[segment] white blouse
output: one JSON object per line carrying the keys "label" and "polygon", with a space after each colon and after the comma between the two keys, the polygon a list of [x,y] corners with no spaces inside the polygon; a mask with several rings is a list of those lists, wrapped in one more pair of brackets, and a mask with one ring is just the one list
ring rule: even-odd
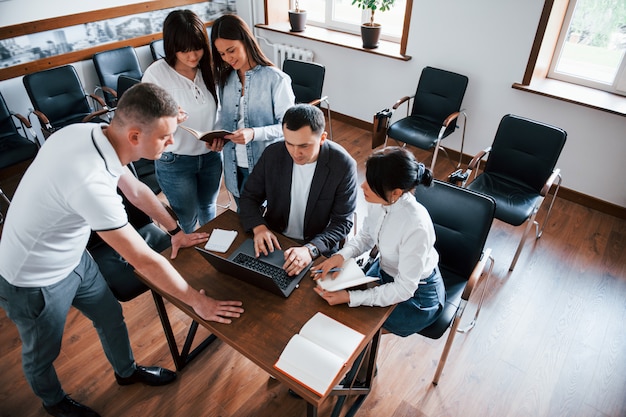
{"label": "white blouse", "polygon": [[392,205],[368,204],[368,213],[359,232],[355,238],[349,240],[338,253],[346,259],[358,256],[378,245],[381,269],[394,278],[394,282],[363,290],[349,291],[351,307],[362,305],[373,306],[388,306],[405,301],[413,296],[421,280],[429,277],[438,263],[439,256],[434,247],[435,235],[433,224],[429,214],[425,208],[417,202],[412,193],[405,193]]}
{"label": "white blouse", "polygon": [[[149,66],[145,72],[141,82],[149,82],[158,85],[167,91],[184,111],[188,113],[188,119],[183,124],[200,131],[205,132],[213,130],[216,119],[217,105],[214,98],[206,87],[200,70],[196,71],[194,82],[178,73],[163,59],[159,59]],[[211,150],[206,147],[205,142],[199,140],[183,129],[177,129],[174,135],[174,143],[168,146],[164,151],[182,155],[195,156],[205,154]]]}

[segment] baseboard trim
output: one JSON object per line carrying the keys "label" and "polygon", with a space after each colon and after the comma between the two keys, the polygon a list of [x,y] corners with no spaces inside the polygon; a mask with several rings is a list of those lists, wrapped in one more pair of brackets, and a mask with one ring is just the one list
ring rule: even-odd
{"label": "baseboard trim", "polygon": [[[618,218],[626,220],[626,207],[623,207],[564,187],[560,187],[558,197],[564,199]],[[361,129],[372,131],[374,123],[368,122],[335,112],[331,110],[332,118]],[[451,159],[458,160],[460,152],[446,148]],[[464,164],[468,164],[473,155],[464,154],[462,160]]]}

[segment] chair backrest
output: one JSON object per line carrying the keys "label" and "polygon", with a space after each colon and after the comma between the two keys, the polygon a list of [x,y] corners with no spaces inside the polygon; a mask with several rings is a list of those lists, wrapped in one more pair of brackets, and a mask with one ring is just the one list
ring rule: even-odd
{"label": "chair backrest", "polygon": [[567,134],[563,129],[540,122],[518,116],[508,114],[502,118],[498,127],[484,171],[492,175],[496,175],[539,192],[554,169],[566,140]]}
{"label": "chair backrest", "polygon": [[283,72],[289,75],[292,81],[292,87],[295,97],[296,103],[308,103],[322,97],[322,92],[325,74],[325,67],[321,64],[290,59],[286,59],[283,63]]}
{"label": "chair backrest", "polygon": [[[422,70],[415,96],[411,115],[419,116],[433,123],[441,125],[444,120],[451,114],[460,110],[461,106],[468,83],[468,78],[463,75],[448,71],[427,66]],[[456,124],[452,123],[448,129],[454,130]]]}
{"label": "chair backrest", "polygon": [[0,138],[11,135],[18,134],[17,129],[14,123],[9,109],[2,95],[0,93]]}
{"label": "chair backrest", "polygon": [[418,202],[424,206],[428,211],[435,227],[436,239],[435,247],[439,254],[440,258],[439,266],[445,281],[451,279],[459,279],[467,281],[481,256],[495,213],[495,202],[491,197],[441,181],[434,180],[431,188],[416,187],[415,196]]}
{"label": "chair backrest", "polygon": [[73,66],[67,65],[29,74],[23,76],[23,82],[29,97],[35,109],[43,113],[49,120],[53,127],[58,128],[87,116],[92,110],[81,82]]}
{"label": "chair backrest", "polygon": [[[99,52],[93,55],[92,60],[94,64],[101,86],[105,86],[116,91],[119,75],[125,75],[137,79],[141,79],[142,75],[141,67],[135,51],[133,47],[128,46],[121,48]],[[115,100],[113,96],[105,92],[104,96],[106,101],[109,106],[115,105]]]}
{"label": "chair backrest", "polygon": [[153,60],[157,60],[165,57],[164,44],[164,43],[163,39],[159,39],[151,42],[150,41],[150,46],[151,54],[153,58]]}
{"label": "chair backrest", "polygon": [[118,101],[126,91],[134,85],[141,82],[140,79],[135,78],[125,75],[120,75],[117,81],[117,89],[116,89]]}

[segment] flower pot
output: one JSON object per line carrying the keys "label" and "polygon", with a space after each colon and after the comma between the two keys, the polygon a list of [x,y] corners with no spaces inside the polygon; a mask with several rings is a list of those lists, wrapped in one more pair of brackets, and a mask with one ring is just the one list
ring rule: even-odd
{"label": "flower pot", "polygon": [[307,14],[305,10],[298,10],[300,11],[293,10],[289,10],[289,20],[291,27],[291,32],[300,32],[305,31]]}
{"label": "flower pot", "polygon": [[361,25],[361,33],[363,48],[368,49],[374,49],[378,47],[382,28],[380,24],[376,23],[365,23]]}

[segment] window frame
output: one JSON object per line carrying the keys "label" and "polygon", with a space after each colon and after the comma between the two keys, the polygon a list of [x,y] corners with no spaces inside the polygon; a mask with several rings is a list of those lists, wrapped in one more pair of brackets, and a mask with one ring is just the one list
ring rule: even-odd
{"label": "window frame", "polygon": [[[371,11],[368,9],[359,9],[355,6],[350,6],[355,8],[355,12],[360,11],[359,23],[352,23],[339,20],[333,17],[334,6],[335,0],[311,0],[315,2],[325,2],[325,12],[324,21],[314,20],[309,17],[308,19],[308,23],[322,28],[360,35],[360,27],[363,22],[369,22],[371,15]],[[398,36],[394,36],[384,32],[384,24],[383,26],[383,31],[381,34],[381,39],[391,42],[401,43],[402,33]],[[411,0],[397,0],[395,1],[404,3],[405,13],[402,19],[406,19],[406,2]],[[295,8],[295,0],[291,0],[291,9]],[[398,3],[393,6],[394,9],[403,5]],[[382,14],[386,12],[378,12]]]}
{"label": "window frame", "polygon": [[620,95],[552,79],[546,78],[550,61],[554,52],[569,0],[545,0],[535,36],[530,52],[526,68],[521,82],[513,82],[511,88],[583,106],[621,116],[626,116],[626,98]]}
{"label": "window frame", "polygon": [[407,61],[413,58],[406,54],[412,9],[413,0],[406,0],[406,5],[404,15],[404,21],[400,43],[389,42],[382,39],[379,47],[375,49],[369,49],[363,48],[360,35],[351,34],[340,31],[321,28],[310,25],[302,32],[291,32],[288,20],[288,14],[286,11],[290,9],[290,0],[264,0],[264,17],[265,23],[261,24],[256,24],[255,27],[296,37],[306,38],[324,43],[361,51],[376,55]]}
{"label": "window frame", "polygon": [[565,45],[567,34],[569,30],[578,0],[569,0],[561,26],[552,57],[547,72],[546,77],[599,90],[617,94],[626,95],[626,54],[623,56],[612,84],[603,83],[574,75],[561,72],[557,72],[556,67]]}

